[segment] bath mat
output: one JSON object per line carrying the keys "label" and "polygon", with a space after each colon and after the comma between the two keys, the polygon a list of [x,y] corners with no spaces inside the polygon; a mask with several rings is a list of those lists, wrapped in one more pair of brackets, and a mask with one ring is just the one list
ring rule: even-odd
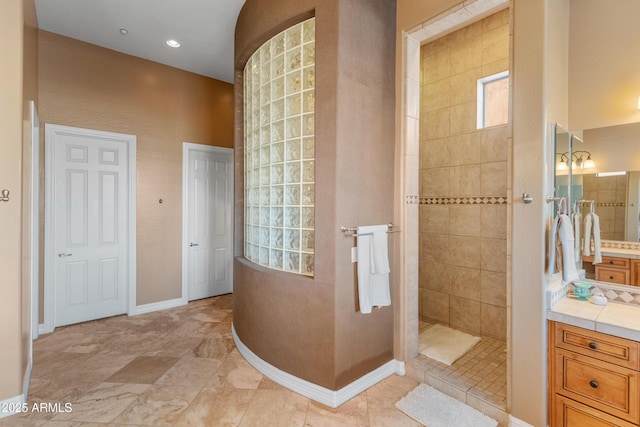
{"label": "bath mat", "polygon": [[433,388],[425,384],[421,384],[398,401],[395,406],[413,419],[429,427],[494,427],[498,426],[498,422],[473,408],[444,394]]}
{"label": "bath mat", "polygon": [[454,362],[472,348],[480,341],[480,337],[475,336],[440,325],[436,324],[423,331],[419,336],[419,352],[428,357],[451,366]]}

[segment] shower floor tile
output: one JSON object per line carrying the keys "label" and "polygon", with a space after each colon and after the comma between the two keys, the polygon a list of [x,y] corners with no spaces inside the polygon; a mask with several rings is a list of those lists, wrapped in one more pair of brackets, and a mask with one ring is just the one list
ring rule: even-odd
{"label": "shower floor tile", "polygon": [[[481,341],[472,349],[450,366],[436,361],[420,354],[414,359],[408,362],[409,370],[422,381],[435,387],[442,391],[468,403],[475,398],[487,403],[499,410],[506,411],[507,387],[506,375],[507,369],[506,344],[499,340],[483,337]],[[419,327],[420,332],[431,324],[421,321]]]}

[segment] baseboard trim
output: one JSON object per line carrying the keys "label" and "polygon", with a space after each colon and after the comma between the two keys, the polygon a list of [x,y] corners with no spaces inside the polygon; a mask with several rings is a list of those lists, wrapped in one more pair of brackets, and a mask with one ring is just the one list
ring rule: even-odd
{"label": "baseboard trim", "polygon": [[31,356],[29,358],[23,382],[23,393],[20,395],[0,401],[0,419],[23,412],[22,410],[27,401],[27,400],[33,365]]}
{"label": "baseboard trim", "polygon": [[174,299],[168,300],[158,302],[141,305],[135,307],[134,313],[129,313],[129,315],[137,315],[168,309],[185,305],[189,302],[185,299],[181,298]]}
{"label": "baseboard trim", "polygon": [[0,401],[0,419],[21,413],[24,405],[26,401],[24,393],[20,395],[6,399]]}
{"label": "baseboard trim", "polygon": [[48,334],[49,333],[53,332],[55,328],[54,329],[53,325],[49,325],[45,323],[43,323],[38,325],[38,335]]}
{"label": "baseboard trim", "polygon": [[23,382],[23,393],[22,395],[25,403],[27,401],[29,393],[29,389],[32,372],[33,363],[33,359],[30,355],[28,362]]}
{"label": "baseboard trim", "polygon": [[239,338],[232,323],[232,333],[235,344],[242,356],[255,368],[270,379],[283,386],[295,392],[325,405],[335,408],[393,374],[405,375],[405,363],[397,360],[391,360],[373,371],[365,375],[339,390],[331,390],[305,380],[283,371],[263,360],[249,349]]}
{"label": "baseboard trim", "polygon": [[533,426],[519,419],[514,417],[511,415],[509,415],[509,427],[533,427]]}

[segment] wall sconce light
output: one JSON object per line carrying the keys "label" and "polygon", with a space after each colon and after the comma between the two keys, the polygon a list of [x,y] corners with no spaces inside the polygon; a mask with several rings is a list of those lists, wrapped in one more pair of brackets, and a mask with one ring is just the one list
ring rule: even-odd
{"label": "wall sconce light", "polygon": [[[572,170],[577,168],[586,169],[591,169],[595,167],[595,162],[591,158],[590,152],[586,151],[576,151],[571,154],[571,164]],[[569,165],[569,152],[565,152],[560,154],[560,161],[556,168],[559,171],[563,171],[568,169]]]}

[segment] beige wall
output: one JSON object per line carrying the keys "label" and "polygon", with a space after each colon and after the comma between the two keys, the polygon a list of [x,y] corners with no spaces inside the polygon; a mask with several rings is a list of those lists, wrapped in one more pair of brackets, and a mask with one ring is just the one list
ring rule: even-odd
{"label": "beige wall", "polygon": [[[30,217],[32,213],[30,206],[32,195],[30,190],[32,183],[31,177],[32,173],[31,161],[32,157],[32,119],[29,101],[34,101],[37,107],[38,101],[37,85],[38,79],[38,31],[34,0],[24,0],[24,7],[23,84],[23,161],[22,201],[23,205],[22,264],[22,346],[23,350],[22,361],[23,370],[27,368],[30,352],[29,352],[31,337],[31,262],[31,224]],[[33,263],[38,263],[39,259],[34,259]]]}
{"label": "beige wall", "polygon": [[39,115],[42,122],[137,135],[137,306],[181,297],[182,163],[182,141],[226,147],[233,147],[233,85],[113,51],[44,31],[40,31],[39,46]]}
{"label": "beige wall", "polygon": [[0,269],[2,276],[3,297],[0,303],[0,334],[3,338],[3,350],[0,354],[0,366],[3,366],[3,373],[0,377],[0,398],[11,398],[21,393],[21,302],[21,222],[22,210],[21,206],[22,94],[22,83],[23,15],[21,2],[1,2],[0,7],[0,34],[4,40],[12,40],[3,46],[3,65],[0,69],[0,135],[2,142],[2,156],[0,156],[0,187],[10,190],[11,201],[0,203]]}
{"label": "beige wall", "polygon": [[590,152],[597,165],[592,172],[597,172],[618,171],[622,170],[631,171],[640,171],[640,123],[629,124],[585,130],[582,135],[584,141],[584,145],[579,147],[574,147],[574,150],[586,150]]}
{"label": "beige wall", "polygon": [[0,158],[0,190],[10,190],[10,201],[0,203],[0,263],[2,298],[0,302],[0,334],[3,344],[0,359],[2,370],[0,377],[0,401],[17,397],[23,393],[24,378],[29,362],[30,330],[29,253],[28,232],[27,223],[30,211],[24,199],[29,197],[28,190],[23,193],[23,187],[28,188],[31,171],[28,161],[23,164],[23,149],[26,155],[30,155],[31,133],[31,118],[29,112],[29,100],[37,100],[37,47],[35,7],[32,0],[0,3],[0,35],[3,40],[10,40],[2,50],[3,64],[0,69],[0,136],[2,151]]}
{"label": "beige wall", "polygon": [[[509,10],[506,9],[422,46],[421,51],[420,162],[420,267],[419,287],[421,320],[437,322],[478,335],[506,341],[507,209],[508,125],[476,130],[477,80],[509,69]],[[456,203],[461,198],[484,199],[481,203]]]}
{"label": "beige wall", "polygon": [[640,80],[637,73],[640,68],[640,28],[637,17],[640,16],[640,3],[636,0],[616,0],[615,7],[609,2],[598,0],[571,0],[570,5],[569,76],[569,130],[579,130],[596,128],[640,121],[640,111],[637,107],[640,94]]}
{"label": "beige wall", "polygon": [[[249,263],[242,256],[243,249],[242,126],[236,127],[236,255],[234,285],[234,325],[241,340],[262,359],[289,373],[333,390],[342,387],[393,358],[393,311],[389,306],[364,316],[357,311],[357,296],[353,265],[350,261],[350,248],[355,242],[338,230],[341,225],[377,224],[391,221],[393,210],[393,102],[393,62],[395,9],[392,1],[317,1],[277,2],[262,0],[249,0],[242,10],[236,29],[236,123],[242,123],[242,69],[249,55],[266,40],[291,24],[316,13],[316,158],[315,277],[311,278],[275,271]],[[364,174],[374,165],[376,173]]]}

